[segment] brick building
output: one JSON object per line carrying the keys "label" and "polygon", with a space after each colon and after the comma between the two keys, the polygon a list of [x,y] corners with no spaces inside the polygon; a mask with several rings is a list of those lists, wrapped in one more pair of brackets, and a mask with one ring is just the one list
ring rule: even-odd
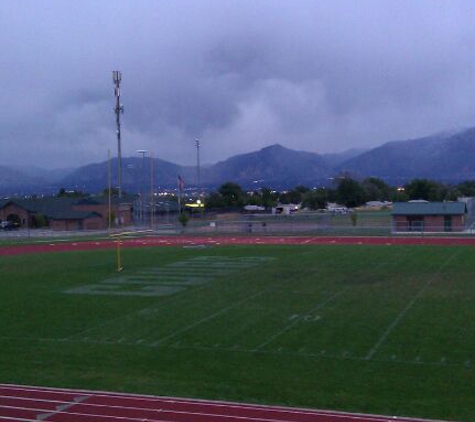
{"label": "brick building", "polygon": [[401,202],[393,204],[392,219],[393,232],[459,232],[464,230],[466,226],[467,207],[465,203],[459,202]]}
{"label": "brick building", "polygon": [[[40,223],[54,230],[97,230],[107,228],[109,223],[109,204],[107,198],[97,197],[99,198],[90,197],[86,198],[50,198],[28,199],[14,199],[0,200],[0,220],[7,220],[15,222],[21,227],[37,227]],[[133,211],[132,206],[133,198],[113,198],[111,202],[111,209],[112,225],[131,225]]]}

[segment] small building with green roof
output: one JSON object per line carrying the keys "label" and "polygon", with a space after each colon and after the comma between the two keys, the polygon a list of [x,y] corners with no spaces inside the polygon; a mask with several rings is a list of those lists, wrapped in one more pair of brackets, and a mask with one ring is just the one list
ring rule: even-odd
{"label": "small building with green roof", "polygon": [[467,205],[462,202],[444,202],[411,201],[407,202],[397,202],[393,204],[392,219],[392,227],[394,232],[458,232],[463,231],[466,227]]}

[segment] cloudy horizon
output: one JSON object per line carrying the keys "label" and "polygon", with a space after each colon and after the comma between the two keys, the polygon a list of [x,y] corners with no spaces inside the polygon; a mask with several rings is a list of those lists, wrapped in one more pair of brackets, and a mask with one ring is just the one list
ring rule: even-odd
{"label": "cloudy horizon", "polygon": [[112,71],[122,71],[122,100],[125,110],[122,119],[123,156],[137,156],[137,149],[152,151],[156,157],[180,164],[192,164],[195,159],[194,139],[199,138],[202,145],[202,162],[211,163],[278,143],[288,148],[323,153],[339,152],[355,148],[371,148],[389,141],[415,138],[451,129],[475,126],[475,56],[470,52],[475,40],[475,29],[471,23],[475,8],[470,1],[386,0],[343,1],[221,0],[133,1],[99,2],[87,0],[81,2],[5,0],[0,17],[0,42],[3,58],[0,68],[4,108],[0,116],[0,164],[57,168],[78,166],[107,159],[107,151],[117,152]]}

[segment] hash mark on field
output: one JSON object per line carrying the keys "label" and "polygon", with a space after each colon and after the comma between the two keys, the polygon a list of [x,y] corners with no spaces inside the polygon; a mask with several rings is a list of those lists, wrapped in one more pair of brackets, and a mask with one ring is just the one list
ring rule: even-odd
{"label": "hash mark on field", "polygon": [[[182,349],[219,352],[236,352],[248,354],[267,354],[274,355],[278,354],[299,357],[305,357],[321,359],[347,360],[364,362],[366,357],[355,356],[350,353],[345,358],[341,355],[327,353],[325,349],[319,352],[305,352],[301,349],[297,351],[283,351],[279,352],[270,349],[256,351],[252,349],[245,349],[241,348],[235,349],[223,347],[219,348],[211,346],[189,346],[183,345],[179,342],[166,345],[165,348],[174,349]],[[105,341],[89,339],[76,339],[66,340],[59,338],[28,338],[1,336],[0,340],[10,340],[35,342],[58,343],[81,343],[99,345],[125,345],[133,347],[144,347],[151,348],[156,347],[153,343],[145,342],[138,344],[135,342]],[[455,361],[450,362],[446,360],[443,364],[441,361],[422,361],[416,362],[412,360],[396,359],[395,354],[388,358],[376,358],[372,360],[376,362],[402,364],[409,365],[445,367],[458,367],[473,368],[473,362],[469,359],[457,362]]]}
{"label": "hash mark on field", "polygon": [[[253,349],[254,351],[258,351],[286,332],[293,328],[297,324],[303,319],[297,318],[290,323],[285,326],[278,332],[262,343]],[[306,312],[306,316],[322,308],[344,293],[349,288],[346,288],[341,291],[328,298],[324,301],[319,304],[315,307]]]}
{"label": "hash mark on field", "polygon": [[458,252],[455,252],[443,263],[433,277],[428,280],[414,297],[407,305],[397,316],[384,332],[382,335],[366,355],[365,360],[370,360],[393,331],[399,324],[401,322],[408,312],[431,285],[434,281],[441,273],[444,268],[449,264],[451,260],[455,257]]}

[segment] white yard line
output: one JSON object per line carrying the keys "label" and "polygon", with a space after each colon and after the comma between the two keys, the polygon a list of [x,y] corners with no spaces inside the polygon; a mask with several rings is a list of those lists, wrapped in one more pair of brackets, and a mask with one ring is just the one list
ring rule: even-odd
{"label": "white yard line", "polygon": [[182,328],[177,330],[171,334],[156,341],[151,344],[152,346],[156,346],[166,341],[192,329],[199,325],[227,312],[232,309],[242,304],[244,304],[257,297],[262,295],[271,289],[267,288],[257,293],[255,293],[243,299],[223,308],[218,311],[211,314],[199,320],[194,323]]}
{"label": "white yard line", "polygon": [[428,280],[409,303],[406,306],[397,316],[391,324],[387,328],[378,340],[374,345],[369,351],[364,360],[370,360],[389,336],[404,318],[408,312],[431,285],[434,281],[441,273],[442,271],[450,262],[456,255],[459,252],[455,252],[443,263],[433,277]]}
{"label": "white yard line", "polygon": [[[289,324],[284,327],[278,332],[262,343],[253,349],[254,351],[258,351],[289,330],[299,323],[302,319],[297,317],[293,322]],[[322,308],[326,305],[331,302],[338,297],[348,290],[348,287],[326,299],[326,300],[320,303],[315,307],[303,314],[308,315]]]}
{"label": "white yard line", "polygon": [[162,301],[158,304],[154,306],[146,307],[132,312],[126,315],[124,315],[105,321],[94,326],[88,328],[76,333],[70,335],[62,339],[62,340],[66,341],[74,339],[76,337],[83,337],[84,335],[114,323],[125,320],[132,319],[139,317],[147,313],[147,311],[154,312],[161,308],[165,305],[174,300],[178,300],[189,294],[198,290],[204,289],[207,286],[200,286],[190,290],[184,290],[181,294],[177,295],[170,296],[169,298]]}

